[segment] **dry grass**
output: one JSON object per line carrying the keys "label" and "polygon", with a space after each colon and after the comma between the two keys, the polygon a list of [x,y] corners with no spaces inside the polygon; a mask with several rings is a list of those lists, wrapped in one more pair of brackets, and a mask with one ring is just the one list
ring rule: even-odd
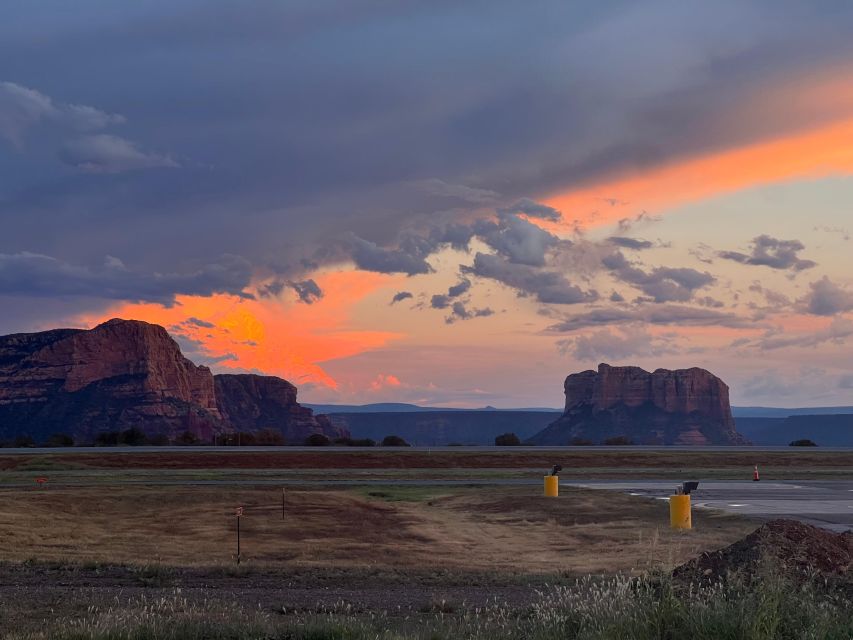
{"label": "dry grass", "polygon": [[28,560],[188,566],[233,564],[235,549],[235,505],[245,505],[245,515],[241,522],[243,556],[247,566],[280,567],[313,566],[503,570],[536,573],[576,573],[640,569],[662,562],[669,564],[684,561],[702,550],[718,548],[743,536],[756,525],[742,518],[696,511],[694,531],[684,534],[669,532],[667,503],[602,491],[566,490],[558,500],[542,498],[533,487],[497,487],[450,490],[438,498],[422,493],[393,501],[367,495],[365,491],[287,491],[286,519],[281,518],[281,492],[276,489],[217,487],[159,487],[129,486],[114,488],[19,489],[0,491],[0,560]]}
{"label": "dry grass", "polygon": [[370,449],[300,451],[287,449],[265,452],[213,449],[203,452],[120,452],[106,448],[96,454],[68,450],[51,453],[0,455],[0,470],[19,471],[38,469],[226,469],[477,469],[549,469],[556,461],[563,465],[565,475],[576,469],[653,469],[661,473],[671,469],[750,469],[757,463],[760,467],[845,470],[853,467],[853,451],[825,451],[819,448],[809,449],[798,448],[788,451],[708,451],[698,447],[693,451],[639,450],[604,451],[600,449],[586,450],[582,447],[551,450],[544,448],[517,452],[511,448],[497,448],[493,451],[437,450],[431,452]]}

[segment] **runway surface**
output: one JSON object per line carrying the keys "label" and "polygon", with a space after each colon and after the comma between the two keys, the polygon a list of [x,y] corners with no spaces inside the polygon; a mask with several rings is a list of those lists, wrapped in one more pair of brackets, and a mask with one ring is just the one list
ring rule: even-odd
{"label": "runway surface", "polygon": [[[712,508],[767,519],[789,517],[838,532],[853,529],[853,481],[837,480],[833,481],[797,481],[773,482],[715,481],[701,482],[697,491],[692,494],[692,505],[698,508]],[[673,493],[677,483],[670,481],[648,481],[641,480],[632,482],[616,481],[595,481],[583,482],[565,481],[560,484],[585,488],[617,490],[634,495],[665,499]]]}

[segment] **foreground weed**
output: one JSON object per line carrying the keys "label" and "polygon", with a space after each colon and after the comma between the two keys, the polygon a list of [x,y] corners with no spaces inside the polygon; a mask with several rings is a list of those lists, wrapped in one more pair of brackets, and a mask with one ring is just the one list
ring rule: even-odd
{"label": "foreground weed", "polygon": [[685,638],[696,640],[850,640],[853,636],[853,608],[847,596],[815,580],[793,582],[770,570],[749,577],[729,576],[725,581],[699,586],[676,585],[665,573],[639,579],[624,575],[606,579],[589,576],[577,580],[570,586],[554,586],[540,590],[532,606],[517,610],[497,603],[483,608],[471,609],[439,602],[407,615],[388,616],[364,611],[345,603],[305,612],[282,608],[275,612],[247,610],[235,604],[187,601],[178,589],[168,598],[143,598],[129,605],[89,611],[85,618],[60,621],[52,628],[37,634],[14,638],[32,640],[180,640],[247,640],[257,638],[292,640],[425,640],[445,638],[480,640],[679,640]]}

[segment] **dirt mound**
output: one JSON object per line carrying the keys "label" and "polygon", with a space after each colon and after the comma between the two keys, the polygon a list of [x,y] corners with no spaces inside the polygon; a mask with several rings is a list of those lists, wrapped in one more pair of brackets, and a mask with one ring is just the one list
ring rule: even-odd
{"label": "dirt mound", "polygon": [[705,553],[674,570],[673,577],[677,580],[718,580],[732,573],[754,574],[762,561],[769,561],[786,573],[804,575],[817,573],[834,581],[841,580],[845,582],[853,580],[850,569],[853,558],[853,532],[838,534],[794,520],[776,519],[763,525],[744,538],[723,549]]}

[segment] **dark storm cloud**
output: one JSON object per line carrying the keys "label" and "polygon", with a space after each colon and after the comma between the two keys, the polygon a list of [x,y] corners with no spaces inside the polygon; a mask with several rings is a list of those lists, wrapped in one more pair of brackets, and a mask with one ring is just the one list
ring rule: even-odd
{"label": "dark storm cloud", "polygon": [[[0,185],[1,253],[43,253],[67,264],[91,264],[105,254],[120,255],[142,273],[191,274],[185,263],[213,263],[223,252],[243,255],[254,266],[272,264],[299,265],[321,248],[357,236],[352,255],[328,250],[328,260],[354,259],[361,268],[410,274],[429,273],[428,253],[413,253],[399,243],[403,232],[457,224],[456,232],[499,208],[550,221],[558,214],[521,199],[607,178],[625,168],[637,171],[780,133],[830,117],[828,112],[787,111],[742,115],[764,87],[850,53],[851,4],[835,4],[829,18],[823,6],[794,2],[728,1],[713,3],[652,0],[647,3],[574,3],[546,0],[535,9],[509,0],[391,4],[380,0],[264,2],[190,1],[132,3],[74,2],[74,12],[55,12],[27,0],[4,2],[0,46]],[[539,247],[510,237],[522,227],[513,222],[495,243],[503,258],[525,266],[536,262]],[[309,275],[297,265],[281,277],[300,280]],[[448,242],[467,248],[465,232]]]}
{"label": "dark storm cloud", "polygon": [[535,297],[538,302],[558,304],[575,304],[594,301],[598,298],[597,292],[584,290],[572,284],[560,273],[536,268],[528,265],[511,263],[496,255],[477,253],[473,265],[469,266],[463,265],[460,268],[463,273],[496,280],[518,291],[519,295]]}
{"label": "dark storm cloud", "polygon": [[829,316],[853,310],[853,293],[833,282],[825,275],[821,280],[810,283],[810,291],[800,302],[808,313],[823,316]]}
{"label": "dark storm cloud", "polygon": [[207,296],[222,292],[250,299],[254,296],[244,291],[250,282],[251,268],[246,260],[238,256],[222,256],[218,262],[204,265],[195,270],[177,274],[131,271],[115,258],[108,257],[102,266],[92,267],[70,264],[45,255],[29,253],[0,254],[0,295],[45,297],[78,296],[101,299],[147,301],[170,305],[177,294]]}
{"label": "dark storm cloud", "polygon": [[390,304],[392,305],[396,303],[404,300],[413,298],[413,293],[406,291],[401,291],[394,295]]}
{"label": "dark storm cloud", "polygon": [[417,250],[415,255],[403,249],[390,249],[381,247],[374,243],[354,236],[351,242],[351,256],[357,267],[364,270],[385,273],[404,273],[408,275],[423,274],[433,272],[432,268],[426,261],[424,256],[429,254],[421,249]]}
{"label": "dark storm cloud", "polygon": [[283,280],[275,279],[271,281],[258,286],[257,291],[258,295],[262,298],[271,298],[276,297],[281,294],[281,293],[287,285]]}
{"label": "dark storm cloud", "polygon": [[603,264],[617,278],[638,288],[658,303],[669,302],[685,302],[691,299],[695,291],[713,283],[715,279],[710,273],[702,272],[689,268],[658,267],[646,272],[627,260],[621,252],[617,251],[601,260]]}
{"label": "dark storm cloud", "polygon": [[810,260],[801,259],[797,254],[805,249],[803,243],[797,240],[780,240],[767,235],[761,235],[754,238],[749,254],[733,251],[721,251],[716,254],[723,259],[732,260],[743,264],[765,266],[775,269],[800,271],[814,267],[817,263]]}
{"label": "dark storm cloud", "polygon": [[288,284],[297,294],[299,301],[307,304],[311,304],[319,300],[324,296],[323,292],[317,283],[312,279],[307,279],[307,280],[296,282],[289,282]]}

